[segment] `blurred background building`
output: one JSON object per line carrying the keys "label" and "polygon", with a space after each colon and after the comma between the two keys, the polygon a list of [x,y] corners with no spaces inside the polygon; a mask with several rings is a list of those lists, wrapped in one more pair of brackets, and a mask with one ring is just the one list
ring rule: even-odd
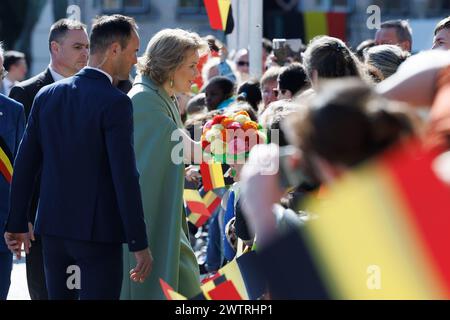
{"label": "blurred background building", "polygon": [[[67,9],[70,5],[79,5],[81,21],[88,24],[97,15],[102,14],[119,13],[134,16],[139,24],[143,51],[148,40],[156,32],[165,27],[178,27],[197,32],[201,35],[213,34],[221,40],[226,40],[223,32],[211,30],[203,0],[2,0],[0,14],[0,39],[4,41],[7,48],[25,52],[30,60],[30,75],[36,74],[48,64],[48,53],[47,38],[50,25],[57,19],[68,16]],[[340,37],[354,47],[363,40],[373,38],[375,31],[368,28],[366,23],[369,16],[366,9],[371,5],[378,5],[381,10],[381,21],[400,18],[409,20],[413,28],[414,34],[413,52],[430,48],[432,44],[433,30],[437,22],[450,14],[450,0],[273,0],[263,0],[263,35],[268,38],[301,38],[305,44],[315,35],[324,34]],[[251,35],[248,31],[248,19],[251,12],[251,2],[256,0],[231,0],[235,22],[234,32],[227,39],[228,45],[233,49],[246,46]]]}

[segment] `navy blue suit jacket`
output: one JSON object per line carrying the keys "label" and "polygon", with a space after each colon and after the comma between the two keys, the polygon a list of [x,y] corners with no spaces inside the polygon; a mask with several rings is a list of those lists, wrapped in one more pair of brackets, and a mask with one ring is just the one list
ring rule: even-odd
{"label": "navy blue suit jacket", "polygon": [[[1,149],[0,162],[2,162],[3,170],[5,170],[5,166],[4,161],[8,162],[10,166],[14,161],[14,157],[16,153],[24,131],[25,125],[25,118],[23,105],[1,94],[0,95],[0,147]],[[10,183],[5,175],[0,170],[0,252],[9,251],[6,246],[5,242],[3,238],[4,229],[8,215],[9,199]]]}
{"label": "navy blue suit jacket", "polygon": [[131,251],[138,251],[148,247],[139,182],[139,176],[136,166],[133,142],[132,102],[124,93],[113,87],[107,76],[96,70],[85,68],[73,77],[55,83],[40,90],[35,99],[22,142],[19,149],[15,164],[15,172],[12,183],[10,213],[6,229],[10,232],[25,232],[27,228],[26,211],[32,192],[34,179],[42,167],[40,196],[35,226],[36,234],[60,237],[76,240],[112,243],[120,243],[127,242]]}

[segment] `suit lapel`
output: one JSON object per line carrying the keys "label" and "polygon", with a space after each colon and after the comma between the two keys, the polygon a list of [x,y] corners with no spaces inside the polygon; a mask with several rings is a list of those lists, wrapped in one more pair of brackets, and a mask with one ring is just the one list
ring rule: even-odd
{"label": "suit lapel", "polygon": [[43,73],[42,72],[38,78],[37,85],[38,92],[42,87],[43,87],[53,83],[55,82],[52,76],[49,68],[47,68]]}
{"label": "suit lapel", "polygon": [[44,86],[51,84],[55,82],[52,76],[49,68],[48,67],[44,73],[43,72],[42,82]]}

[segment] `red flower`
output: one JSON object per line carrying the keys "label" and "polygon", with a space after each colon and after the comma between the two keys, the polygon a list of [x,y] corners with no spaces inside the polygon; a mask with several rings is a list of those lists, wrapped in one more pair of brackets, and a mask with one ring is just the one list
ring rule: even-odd
{"label": "red flower", "polygon": [[220,124],[226,117],[225,115],[217,115],[213,118],[212,123],[212,125]]}
{"label": "red flower", "polygon": [[206,149],[206,148],[210,143],[207,141],[205,140],[203,140],[201,141],[202,145],[202,149]]}

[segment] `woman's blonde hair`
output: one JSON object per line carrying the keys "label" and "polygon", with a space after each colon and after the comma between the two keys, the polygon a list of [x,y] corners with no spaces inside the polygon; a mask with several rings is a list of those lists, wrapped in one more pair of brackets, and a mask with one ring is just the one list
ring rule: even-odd
{"label": "woman's blonde hair", "polygon": [[202,49],[206,46],[198,34],[189,32],[181,29],[165,29],[158,32],[149,42],[145,53],[139,60],[137,67],[139,73],[148,76],[159,85],[163,84],[168,80],[170,76],[184,61],[186,54],[189,50],[197,50]]}

